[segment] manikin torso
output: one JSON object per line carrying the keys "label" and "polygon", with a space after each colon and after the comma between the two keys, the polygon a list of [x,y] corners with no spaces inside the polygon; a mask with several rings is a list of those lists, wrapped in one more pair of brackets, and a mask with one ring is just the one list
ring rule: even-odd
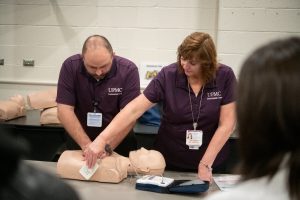
{"label": "manikin torso", "polygon": [[60,124],[60,122],[57,115],[57,107],[51,107],[53,108],[49,108],[42,110],[40,117],[40,123],[43,124]]}
{"label": "manikin torso", "polygon": [[8,120],[23,116],[25,116],[26,112],[25,105],[25,101],[22,95],[14,95],[16,96],[12,96],[9,100],[4,101],[0,101],[0,120]]}
{"label": "manikin torso", "polygon": [[57,88],[56,87],[43,91],[36,92],[31,94],[27,95],[27,102],[29,106],[30,107],[34,109],[41,109],[53,107],[57,106],[56,99]]}

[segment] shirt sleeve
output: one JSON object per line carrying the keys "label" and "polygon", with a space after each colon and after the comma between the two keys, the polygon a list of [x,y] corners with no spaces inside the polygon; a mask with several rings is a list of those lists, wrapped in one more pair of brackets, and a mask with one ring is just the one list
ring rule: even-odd
{"label": "shirt sleeve", "polygon": [[163,67],[159,73],[158,73],[156,77],[154,77],[146,88],[143,93],[147,99],[153,103],[157,103],[161,101],[163,101],[164,97],[165,75],[164,69]]}
{"label": "shirt sleeve", "polygon": [[122,97],[120,101],[120,109],[124,108],[130,101],[137,97],[140,93],[140,81],[139,76],[138,69],[134,64],[134,66],[131,71],[130,69],[128,72],[127,77],[125,81],[125,86],[123,89],[122,93]]}
{"label": "shirt sleeve", "polygon": [[69,60],[64,62],[61,68],[58,81],[57,94],[56,102],[61,104],[65,104],[73,106],[75,105],[75,101],[74,83],[75,81],[74,72],[72,72],[72,68],[71,61],[70,62]]}
{"label": "shirt sleeve", "polygon": [[224,83],[223,94],[222,105],[225,105],[232,102],[236,101],[236,92],[237,80],[234,73],[232,69],[228,67],[228,69],[225,73],[224,76],[226,76],[225,82]]}

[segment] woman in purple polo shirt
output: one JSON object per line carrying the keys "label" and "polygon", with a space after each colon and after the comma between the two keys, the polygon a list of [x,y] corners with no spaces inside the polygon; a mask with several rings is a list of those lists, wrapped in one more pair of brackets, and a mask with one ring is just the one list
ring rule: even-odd
{"label": "woman in purple polo shirt", "polygon": [[155,143],[155,149],[159,151],[164,155],[168,169],[191,171],[198,171],[198,176],[200,179],[210,181],[212,177],[212,169],[219,166],[226,159],[228,152],[228,145],[225,145],[235,126],[235,92],[236,78],[231,68],[222,64],[217,63],[217,55],[215,46],[211,37],[208,33],[195,32],[185,38],[181,45],[178,48],[178,58],[177,62],[163,68],[155,78],[151,82],[142,94],[128,104],[114,119],[110,124],[88,147],[86,153],[87,165],[91,167],[95,163],[97,156],[101,155],[106,144],[110,144],[112,138],[119,134],[125,134],[124,131],[129,124],[138,118],[147,110],[157,103],[161,103],[163,108],[161,123]]}

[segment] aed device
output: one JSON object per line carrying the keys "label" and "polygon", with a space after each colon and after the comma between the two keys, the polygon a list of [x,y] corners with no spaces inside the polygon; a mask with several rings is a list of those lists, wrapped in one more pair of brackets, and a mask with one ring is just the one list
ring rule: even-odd
{"label": "aed device", "polygon": [[141,178],[137,179],[136,184],[136,189],[141,190],[154,192],[163,193],[172,193],[193,194],[206,192],[209,188],[209,184],[207,181],[203,181],[199,179],[193,180],[175,180],[171,178],[160,176],[150,175],[146,175]]}

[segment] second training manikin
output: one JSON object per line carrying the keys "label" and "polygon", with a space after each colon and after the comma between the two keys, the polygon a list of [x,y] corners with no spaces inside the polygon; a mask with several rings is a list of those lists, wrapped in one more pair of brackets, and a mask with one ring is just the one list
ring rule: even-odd
{"label": "second training manikin", "polygon": [[23,116],[25,116],[26,112],[25,105],[25,101],[22,95],[14,95],[16,96],[12,96],[9,100],[4,101],[0,101],[0,120],[8,120]]}

